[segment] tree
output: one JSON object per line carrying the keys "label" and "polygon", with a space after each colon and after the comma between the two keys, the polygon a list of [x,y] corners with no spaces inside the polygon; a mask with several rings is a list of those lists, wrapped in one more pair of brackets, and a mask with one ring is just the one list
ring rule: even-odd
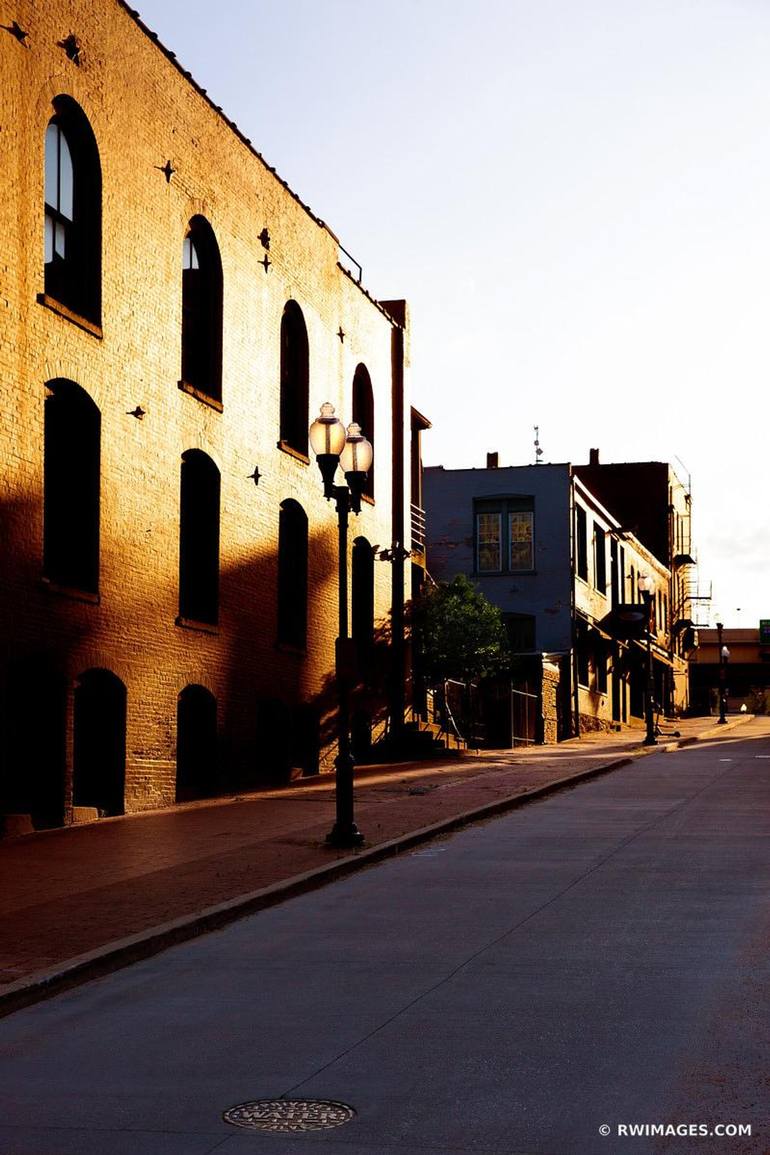
{"label": "tree", "polygon": [[430,686],[447,679],[470,681],[500,669],[507,660],[507,636],[501,613],[464,575],[457,575],[450,584],[442,583],[427,588],[410,604],[409,613],[413,644],[418,657],[420,671]]}

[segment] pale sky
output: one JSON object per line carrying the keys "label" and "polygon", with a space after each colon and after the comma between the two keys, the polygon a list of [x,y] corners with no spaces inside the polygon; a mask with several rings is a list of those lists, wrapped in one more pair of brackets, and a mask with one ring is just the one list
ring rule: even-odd
{"label": "pale sky", "polygon": [[713,582],[713,608],[728,625],[749,627],[770,614],[767,452],[770,364],[770,3],[758,0],[219,0],[137,0],[142,18],[362,265],[364,283],[375,298],[407,297],[412,316],[412,400],[434,425],[424,437],[426,465],[484,466],[488,449],[499,451],[501,465],[534,462],[534,426],[538,424],[545,461],[586,462],[590,447],[600,447],[602,461],[667,460],[693,488],[694,534],[703,588]]}

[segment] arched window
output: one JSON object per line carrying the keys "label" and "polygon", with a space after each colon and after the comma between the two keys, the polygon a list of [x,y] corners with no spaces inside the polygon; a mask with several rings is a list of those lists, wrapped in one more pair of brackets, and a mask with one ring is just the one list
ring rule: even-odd
{"label": "arched window", "polygon": [[59,96],[53,102],[55,114],[47,126],[45,142],[45,294],[97,325],[101,322],[101,171],[97,145],[89,123],[79,106],[67,96]]}
{"label": "arched window", "polygon": [[215,697],[205,687],[193,684],[185,687],[178,697],[177,720],[176,801],[182,801],[215,794],[218,787],[218,752],[217,705]]}
{"label": "arched window", "polygon": [[279,642],[305,649],[307,640],[308,529],[308,521],[305,512],[297,502],[287,499],[281,504],[279,518],[278,582],[277,607],[277,637]]}
{"label": "arched window", "polygon": [[280,444],[304,455],[308,453],[308,402],[309,380],[309,349],[307,331],[302,311],[295,301],[290,300],[285,306],[281,323],[280,346]]}
{"label": "arched window", "polygon": [[215,463],[200,450],[190,450],[183,455],[181,470],[179,584],[179,613],[181,618],[215,625],[218,621],[219,575],[220,474]]}
{"label": "arched window", "polygon": [[221,260],[215,236],[208,222],[200,215],[191,220],[183,245],[182,302],[182,386],[188,386],[214,401],[222,401],[222,310],[223,284]]}
{"label": "arched window", "polygon": [[100,411],[84,389],[70,381],[58,380],[48,383],[44,414],[43,572],[45,577],[60,585],[94,593],[99,591],[100,458]]}
{"label": "arched window", "polygon": [[354,541],[352,553],[351,582],[351,633],[356,646],[361,667],[365,669],[374,637],[374,555],[371,545],[366,538],[360,537]]}
{"label": "arched window", "polygon": [[124,813],[124,790],[126,747],[126,687],[117,676],[105,669],[92,669],[82,674],[76,683],[74,696],[73,801],[74,806],[96,807],[102,815],[118,815]]}
{"label": "arched window", "polygon": [[[355,371],[353,382],[352,420],[358,424],[374,449],[375,441],[374,402],[371,381],[368,371],[364,364],[359,364]],[[363,492],[373,499],[374,495],[374,456],[368,473]]]}

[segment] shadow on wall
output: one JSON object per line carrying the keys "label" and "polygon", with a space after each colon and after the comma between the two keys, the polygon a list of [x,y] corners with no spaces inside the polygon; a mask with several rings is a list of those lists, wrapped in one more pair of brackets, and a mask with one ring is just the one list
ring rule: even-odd
{"label": "shadow on wall", "polygon": [[[222,763],[230,768],[227,789],[285,783],[298,777],[332,770],[337,742],[337,686],[335,674],[335,641],[338,631],[337,530],[334,518],[329,525],[310,534],[308,542],[308,585],[306,629],[290,629],[291,641],[279,641],[278,602],[278,566],[275,554],[258,554],[242,566],[227,570],[222,577],[222,616],[230,642],[227,689],[222,715]],[[391,625],[374,626],[373,567],[357,565],[351,560],[350,621],[355,659],[351,675],[351,720],[355,758],[363,760],[386,713]],[[306,646],[295,644],[304,634]]]}
{"label": "shadow on wall", "polygon": [[[152,609],[127,598],[115,617],[115,607],[55,594],[41,578],[41,562],[28,529],[41,518],[40,498],[8,503],[0,508],[0,536],[16,568],[5,576],[0,606],[0,717],[0,812],[31,814],[36,827],[57,826],[68,820],[70,806],[95,807],[101,814],[119,814],[135,800],[135,754],[131,744],[177,765],[176,797],[180,800],[284,783],[294,777],[332,767],[336,737],[336,684],[333,671],[334,642],[337,631],[337,541],[334,520],[308,537],[307,643],[305,647],[277,640],[278,559],[274,550],[260,550],[242,564],[222,569],[219,580],[219,625],[216,635],[178,627],[169,613],[168,627],[142,633],[141,651],[128,625],[177,606],[178,589],[153,589]],[[384,716],[387,685],[389,626],[358,636],[359,670],[352,692],[352,716],[357,757],[365,757],[373,730]],[[155,705],[139,699],[144,685],[167,686],[177,684],[176,697],[158,697]],[[130,667],[141,671],[142,686],[125,685],[114,671]],[[137,735],[134,720],[140,708],[155,730]],[[121,562],[102,553],[103,571]]]}

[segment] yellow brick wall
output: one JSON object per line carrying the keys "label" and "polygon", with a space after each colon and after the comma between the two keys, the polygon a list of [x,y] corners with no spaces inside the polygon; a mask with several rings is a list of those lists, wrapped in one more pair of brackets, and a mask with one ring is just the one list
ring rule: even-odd
{"label": "yellow brick wall", "polygon": [[[173,801],[177,695],[189,683],[200,683],[216,696],[225,752],[259,779],[260,738],[255,729],[255,703],[263,697],[312,702],[328,684],[337,625],[337,545],[335,509],[323,499],[319,470],[279,450],[279,329],[284,304],[292,297],[302,308],[310,340],[310,419],[327,399],[350,421],[353,373],[360,360],[370,371],[375,398],[377,503],[352,519],[351,534],[382,545],[391,543],[391,319],[338,265],[338,245],[116,0],[1,1],[2,24],[16,21],[29,35],[24,44],[0,30],[0,183],[0,389],[2,393],[0,516],[3,535],[0,611],[8,678],[13,678],[14,662],[35,655],[67,680],[67,731],[71,764],[72,685],[87,668],[108,668],[126,684],[128,697],[126,807],[129,811]],[[71,95],[87,116],[98,143],[103,179],[102,339],[36,301],[43,288],[44,133],[58,94]],[[92,605],[52,591],[41,581],[44,382],[61,377],[77,382],[96,402],[102,418],[100,600]],[[197,213],[209,220],[220,248],[224,289],[222,414],[180,390],[181,254],[187,223]],[[178,627],[178,532],[181,453],[193,447],[210,454],[221,472],[220,623],[216,634]],[[309,519],[309,608],[307,657],[281,651],[275,646],[276,556],[280,502],[290,497],[300,502]],[[390,566],[375,564],[377,616],[386,619],[390,603]],[[57,42],[72,32],[81,40],[81,66],[72,63]],[[42,772],[32,754],[29,766],[5,765],[5,778]],[[270,268],[265,272],[259,234],[268,228]],[[169,184],[160,169],[169,159],[176,170]],[[262,475],[258,488],[247,478],[257,464]],[[142,421],[128,415],[138,404],[147,412]]]}

